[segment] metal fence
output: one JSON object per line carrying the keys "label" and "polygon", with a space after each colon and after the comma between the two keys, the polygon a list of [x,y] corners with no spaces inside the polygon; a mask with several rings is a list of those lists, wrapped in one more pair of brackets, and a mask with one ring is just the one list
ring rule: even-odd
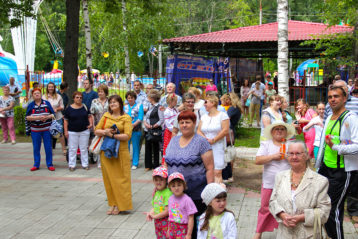
{"label": "metal fence", "polygon": [[[327,87],[311,86],[304,86],[300,85],[296,86],[289,86],[290,104],[294,104],[297,99],[302,98],[306,100],[311,105],[315,105],[319,102],[327,102]],[[43,90],[49,82],[52,82],[59,86],[62,81],[62,73],[53,74],[55,73],[35,72],[25,71],[23,75],[18,79],[24,79],[20,83],[23,91],[22,96],[26,96],[27,89],[32,88],[33,82],[37,82],[42,86]],[[120,79],[114,79],[114,83],[111,83],[110,88],[113,91],[125,92],[133,88],[133,84],[134,80],[138,80],[145,85],[152,84],[154,79],[156,79],[158,84],[164,88],[167,83],[167,79],[173,77],[163,74],[161,77],[157,76],[151,77],[147,75],[139,75],[131,78],[131,84],[129,85],[123,75]],[[232,84],[231,90],[240,95],[240,87],[245,79],[249,79],[252,84],[255,80],[256,75],[263,75],[263,72],[259,71],[254,72],[246,72],[244,78],[238,79],[229,75],[219,74],[216,75],[216,79],[218,82],[217,86],[221,94],[228,93],[228,84]],[[184,77],[182,72],[180,75],[181,82],[179,84],[179,92],[182,93],[192,86],[197,87],[205,91],[205,87],[209,82],[209,77],[193,77],[189,74]],[[78,87],[82,89],[82,78],[78,76]],[[101,82],[94,82],[94,87],[97,88]],[[29,79],[29,83],[27,87],[25,78]],[[213,73],[211,79],[215,80],[215,73]]]}

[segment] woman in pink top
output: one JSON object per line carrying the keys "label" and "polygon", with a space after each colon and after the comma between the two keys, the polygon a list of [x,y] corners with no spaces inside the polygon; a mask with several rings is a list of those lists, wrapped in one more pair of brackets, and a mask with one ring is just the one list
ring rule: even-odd
{"label": "woman in pink top", "polygon": [[210,82],[210,84],[206,86],[206,88],[205,92],[211,91],[215,91],[218,92],[218,90],[215,84],[214,83],[213,79],[211,79]]}
{"label": "woman in pink top", "polygon": [[[298,134],[301,134],[302,132],[303,127],[307,125],[310,121],[310,120],[319,115],[312,109],[310,109],[308,104],[305,100],[301,98],[296,101],[295,105],[295,109],[296,113],[295,112],[296,120],[297,120],[296,127]],[[314,159],[314,152],[313,154],[314,148],[315,130],[312,126],[312,128],[308,130],[309,131],[303,133],[304,135],[304,139],[309,152],[310,157]]]}

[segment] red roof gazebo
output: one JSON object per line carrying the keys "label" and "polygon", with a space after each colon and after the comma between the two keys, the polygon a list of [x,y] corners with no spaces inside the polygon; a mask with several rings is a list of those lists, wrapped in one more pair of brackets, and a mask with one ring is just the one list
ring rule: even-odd
{"label": "red roof gazebo", "polygon": [[[238,28],[189,36],[179,37],[163,40],[164,43],[169,45],[172,52],[178,52],[212,56],[225,56],[242,58],[247,57],[264,57],[273,58],[277,57],[277,39],[278,23],[274,22],[265,24]],[[354,28],[347,26],[341,26],[337,25],[329,27],[327,24],[289,20],[288,25],[289,55],[293,58],[307,58],[319,56],[319,52],[314,51],[314,46],[301,46],[301,43],[306,40],[319,39],[328,35],[338,33],[351,33]]]}

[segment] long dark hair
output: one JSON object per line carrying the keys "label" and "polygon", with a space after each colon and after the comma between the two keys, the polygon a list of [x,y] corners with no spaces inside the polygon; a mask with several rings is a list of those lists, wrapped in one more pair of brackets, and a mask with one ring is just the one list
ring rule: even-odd
{"label": "long dark hair", "polygon": [[[120,115],[123,115],[124,114],[123,109],[123,103],[122,98],[118,95],[113,95],[109,97],[108,102],[110,105],[111,100],[115,100],[115,101],[119,102]],[[108,104],[108,112],[111,114],[113,114],[113,112]]]}
{"label": "long dark hair", "polygon": [[[200,231],[207,231],[209,228],[209,219],[214,215],[214,211],[211,205],[208,205],[206,210],[205,215],[204,222],[201,228],[200,227]],[[223,192],[219,194],[214,198],[216,199],[220,199],[227,198],[227,193],[225,192]],[[225,208],[223,212],[229,212],[233,214],[234,214],[233,212]]]}

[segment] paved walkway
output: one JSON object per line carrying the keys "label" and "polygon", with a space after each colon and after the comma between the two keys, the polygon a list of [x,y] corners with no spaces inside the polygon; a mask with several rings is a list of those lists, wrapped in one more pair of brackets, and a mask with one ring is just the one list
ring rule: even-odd
{"label": "paved walkway", "polygon": [[[28,171],[33,164],[32,155],[32,145],[28,143],[19,143],[14,146],[8,144],[0,146],[0,238],[24,238],[28,239],[35,238],[77,238],[125,238],[150,239],[155,238],[153,222],[146,222],[143,212],[150,210],[150,203],[153,186],[151,180],[151,173],[143,171],[143,157],[141,157],[139,169],[132,171],[132,187],[134,210],[128,213],[115,216],[107,216],[105,213],[108,208],[100,170],[93,164],[88,172],[81,169],[71,172],[67,169],[67,165],[60,149],[54,150],[54,165],[57,171],[51,172],[46,169],[44,162],[44,152],[42,152],[43,158],[41,170],[34,172]],[[233,210],[237,219],[238,233],[238,238],[249,239],[253,236],[255,230],[257,213],[260,203],[259,194],[240,188],[229,188],[228,208]],[[346,239],[358,238],[357,230],[347,218],[343,226],[346,233]],[[276,232],[264,234],[263,239],[275,239]]]}

